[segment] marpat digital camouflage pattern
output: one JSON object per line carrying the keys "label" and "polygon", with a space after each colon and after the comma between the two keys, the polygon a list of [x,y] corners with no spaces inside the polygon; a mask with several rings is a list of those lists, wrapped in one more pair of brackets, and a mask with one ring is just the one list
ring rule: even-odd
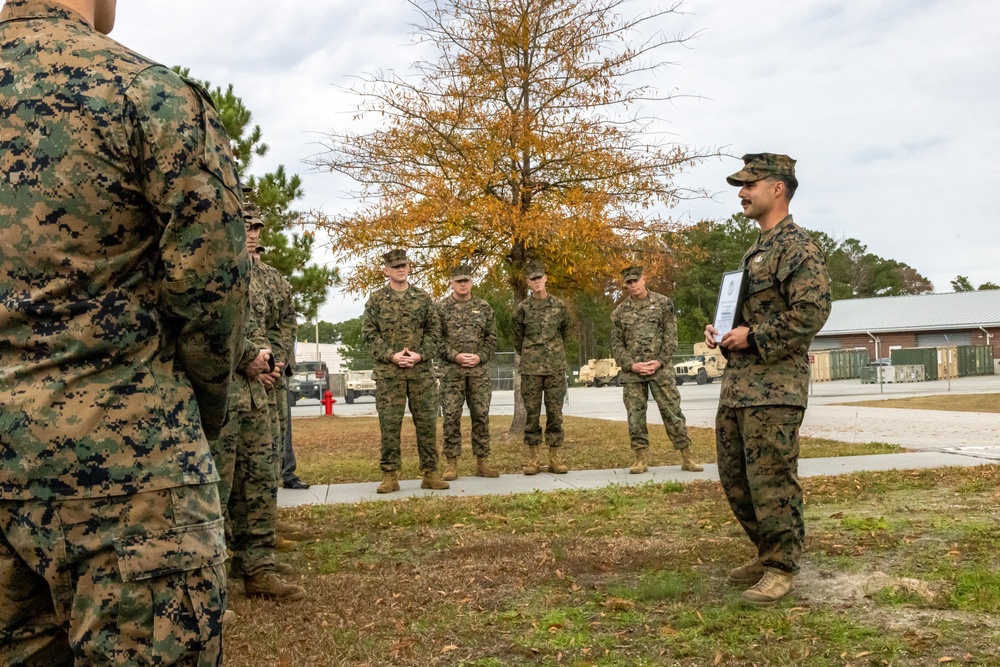
{"label": "marpat digital camouflage pattern", "polygon": [[790,215],[762,235],[745,254],[740,267],[747,269],[747,291],[739,325],[753,327],[757,348],[730,352],[722,383],[720,403],[716,419],[717,456],[721,483],[734,514],[758,550],[758,557],[765,566],[796,574],[805,534],[801,488],[796,470],[799,451],[798,431],[808,399],[808,348],[831,312],[831,290],[824,255],[809,235],[795,224]]}
{"label": "marpat digital camouflage pattern", "polygon": [[538,299],[530,296],[515,306],[513,314],[513,338],[515,349],[520,356],[519,371],[522,375],[559,375],[564,378],[567,369],[565,342],[569,329],[569,316],[565,304],[558,298],[550,294],[544,299]]}
{"label": "marpat digital camouflage pattern", "polygon": [[[490,456],[489,411],[492,394],[492,386],[488,373],[487,364],[494,354],[498,339],[495,314],[491,306],[483,299],[473,296],[468,301],[460,301],[449,295],[440,301],[442,330],[441,379],[441,400],[443,416],[443,452],[446,457],[459,457],[461,452],[461,418],[464,404],[468,404],[470,413],[472,453],[478,457]],[[477,354],[481,362],[473,368],[464,368],[454,361],[459,353]],[[470,277],[465,273],[453,272],[452,279]]]}
{"label": "marpat digital camouflage pattern", "polygon": [[[526,422],[523,441],[528,447],[542,444],[542,429],[540,423],[541,407],[544,399],[546,410],[545,443],[550,447],[560,447],[564,440],[562,408],[566,393],[566,363],[565,342],[569,328],[569,317],[564,302],[549,293],[543,300],[530,296],[515,306],[513,317],[513,336],[515,349],[520,356],[518,369],[521,377],[521,395],[526,409]],[[539,269],[529,270],[529,277],[536,277]]]}
{"label": "marpat digital camouflage pattern", "polygon": [[[621,369],[621,382],[623,386],[623,401],[627,410],[630,445],[633,450],[649,447],[648,428],[646,416],[649,392],[657,403],[668,437],[676,450],[689,448],[691,442],[686,429],[686,421],[680,407],[681,398],[675,382],[672,359],[677,347],[676,319],[672,301],[665,296],[648,290],[646,298],[638,300],[629,295],[611,314],[612,330],[611,351]],[[653,361],[660,361],[661,367],[650,376],[643,376],[631,371],[632,364]],[[626,280],[641,278],[641,269],[637,272],[626,269],[622,276]]]}
{"label": "marpat digital camouflage pattern", "polygon": [[74,498],[121,494],[216,480],[203,429],[215,436],[225,420],[227,390],[237,338],[243,324],[248,270],[236,172],[225,133],[205,92],[91,29],[77,13],[39,1],[6,2],[0,27],[4,64],[0,83],[0,337],[0,498]]}
{"label": "marpat digital camouflage pattern", "polygon": [[[396,291],[387,286],[373,293],[367,301],[362,320],[363,341],[375,361],[373,375],[376,382],[376,407],[379,417],[381,436],[381,454],[380,467],[383,472],[399,471],[401,465],[400,434],[404,412],[408,400],[416,432],[420,469],[424,472],[436,471],[438,455],[436,441],[437,399],[436,380],[431,362],[438,355],[441,339],[440,315],[437,306],[427,293],[410,284],[405,291]],[[399,367],[391,361],[392,356],[405,348],[420,355],[422,361],[409,368]]]}
{"label": "marpat digital camouflage pattern", "polygon": [[788,216],[758,239],[745,254],[740,267],[747,270],[747,291],[739,324],[752,327],[758,350],[731,351],[722,382],[721,403],[730,407],[769,405],[807,406],[809,373],[808,350],[814,337],[827,320],[831,309],[831,292],[824,254],[808,234],[794,223],[792,216]]}
{"label": "marpat digital camouflage pattern", "polygon": [[4,66],[0,73],[0,664],[221,664],[221,621],[225,603],[224,545],[216,471],[206,439],[217,435],[226,417],[228,386],[245,320],[249,270],[235,167],[226,135],[206,92],[94,30],[82,16],[62,5],[36,0],[9,0],[0,13],[0,45]]}

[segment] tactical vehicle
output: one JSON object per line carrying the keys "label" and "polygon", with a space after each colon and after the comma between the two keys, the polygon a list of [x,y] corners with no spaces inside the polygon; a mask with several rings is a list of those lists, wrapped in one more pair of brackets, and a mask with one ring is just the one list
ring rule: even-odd
{"label": "tactical vehicle", "polygon": [[345,400],[347,404],[353,404],[357,397],[366,395],[374,397],[376,392],[376,384],[372,377],[372,370],[365,370],[363,371],[347,371],[346,380]]}
{"label": "tactical vehicle", "polygon": [[620,368],[613,357],[604,359],[590,359],[587,364],[581,367],[579,372],[578,381],[583,384],[589,387],[599,387],[613,384],[617,387],[620,383]]}
{"label": "tactical vehicle", "polygon": [[712,382],[715,379],[721,377],[726,365],[726,361],[718,348],[711,350],[703,343],[698,343],[694,345],[694,357],[674,365],[675,380],[677,385],[681,385],[686,381],[693,381],[700,385]]}

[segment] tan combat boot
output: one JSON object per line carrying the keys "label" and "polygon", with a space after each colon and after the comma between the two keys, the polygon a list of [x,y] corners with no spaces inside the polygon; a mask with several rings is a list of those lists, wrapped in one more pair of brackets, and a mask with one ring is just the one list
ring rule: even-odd
{"label": "tan combat boot", "polygon": [[698,472],[703,471],[703,467],[695,462],[692,458],[689,447],[681,450],[682,460],[681,470],[685,471]]}
{"label": "tan combat boot", "polygon": [[526,475],[536,475],[540,472],[540,468],[538,460],[538,446],[527,446],[526,461],[524,465],[523,472]]}
{"label": "tan combat boot", "polygon": [[635,463],[631,466],[629,470],[631,474],[639,474],[648,472],[649,467],[646,458],[647,448],[638,448],[634,450],[635,456]]}
{"label": "tan combat boot", "polygon": [[450,489],[450,484],[442,479],[440,475],[437,471],[424,471],[421,486],[422,489],[441,490]]}
{"label": "tan combat boot", "polygon": [[305,589],[300,586],[288,583],[273,571],[266,571],[244,578],[244,592],[249,597],[264,597],[279,601],[296,601],[305,597]]}
{"label": "tan combat boot", "polygon": [[738,584],[748,584],[753,585],[760,581],[764,574],[765,568],[759,559],[755,558],[738,567],[734,568],[729,572],[728,579],[731,583]]}
{"label": "tan combat boot", "polygon": [[794,575],[774,568],[765,568],[765,572],[758,583],[742,593],[741,598],[743,602],[755,606],[768,606],[774,604],[794,590]]}
{"label": "tan combat boot", "polygon": [[377,493],[382,494],[398,491],[400,487],[398,479],[398,471],[383,472],[383,479],[380,485],[376,488]]}
{"label": "tan combat boot", "polygon": [[458,457],[447,457],[445,470],[442,477],[446,481],[450,481],[458,478]]}
{"label": "tan combat boot", "polygon": [[495,478],[499,477],[499,472],[489,464],[488,457],[485,456],[477,457],[476,477]]}
{"label": "tan combat boot", "polygon": [[568,472],[569,470],[568,466],[561,461],[558,447],[549,447],[549,454],[550,459],[549,466],[549,473],[564,474]]}

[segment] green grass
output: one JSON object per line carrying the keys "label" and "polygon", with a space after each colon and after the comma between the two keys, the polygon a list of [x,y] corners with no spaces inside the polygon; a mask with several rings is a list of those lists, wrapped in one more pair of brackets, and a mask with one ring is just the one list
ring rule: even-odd
{"label": "green grass", "polygon": [[[718,484],[655,485],[478,498],[438,497],[282,510],[282,520],[298,524],[299,549],[281,556],[295,567],[310,595],[302,603],[279,605],[243,598],[236,584],[230,600],[241,620],[227,630],[227,665],[465,665],[487,667],[498,665],[679,665],[913,666],[936,665],[945,657],[964,665],[1000,665],[1000,531],[1000,466],[889,472],[806,479],[807,548],[796,594],[770,609],[747,609],[738,603],[740,588],[726,583],[727,569],[746,560],[750,550],[741,529],[734,522]],[[912,578],[937,594],[932,600],[892,586],[864,594],[864,582],[877,573],[894,581]]]}

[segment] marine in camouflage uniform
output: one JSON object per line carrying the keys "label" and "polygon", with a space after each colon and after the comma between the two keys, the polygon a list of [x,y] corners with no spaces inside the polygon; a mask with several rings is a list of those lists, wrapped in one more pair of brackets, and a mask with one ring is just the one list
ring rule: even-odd
{"label": "marine in camouflage uniform", "polygon": [[267,287],[267,291],[277,323],[277,331],[272,335],[272,327],[268,328],[268,337],[277,359],[284,364],[281,376],[274,386],[273,395],[279,430],[276,434],[280,463],[280,479],[284,488],[304,490],[311,487],[296,476],[296,461],[292,444],[290,411],[289,407],[287,379],[294,374],[294,351],[297,323],[291,285],[279,271],[261,260],[261,256],[266,252],[263,246],[258,245],[256,253],[257,261],[255,265],[263,271]]}
{"label": "marine in camouflage uniform", "polygon": [[477,459],[476,476],[495,478],[500,474],[487,463],[490,452],[489,411],[492,394],[492,385],[486,365],[495,351],[498,339],[494,311],[486,301],[472,295],[472,268],[465,263],[453,269],[450,276],[452,293],[439,302],[443,335],[442,352],[441,401],[443,413],[443,452],[447,462],[444,480],[450,480],[458,478],[457,467],[462,445],[461,420],[464,404],[468,404],[471,420],[471,448]]}
{"label": "marine in camouflage uniform", "polygon": [[[267,334],[269,302],[263,272],[255,265],[251,270],[249,305],[250,317],[245,331],[241,357],[231,385],[229,420],[219,439],[210,442],[213,454],[220,468],[220,492],[229,520],[229,546],[233,554],[231,574],[243,576],[245,594],[284,600],[297,600],[304,597],[304,589],[285,581],[278,576],[275,558],[276,540],[278,455],[274,439],[274,416],[268,397],[267,386],[275,381],[281,368],[281,362],[276,361]],[[248,203],[245,208],[247,248],[252,255],[263,224],[255,207]],[[268,372],[272,364],[275,370]]]}
{"label": "marine in camouflage uniform", "polygon": [[[797,473],[799,446],[798,432],[807,403],[809,370],[807,349],[827,319],[831,308],[831,291],[824,255],[807,232],[798,227],[788,213],[788,203],[797,185],[794,169],[795,161],[786,156],[766,153],[744,155],[745,168],[726,179],[732,185],[741,187],[739,194],[746,215],[761,226],[760,238],[746,251],[740,266],[746,271],[744,300],[736,327],[724,335],[718,344],[728,356],[716,421],[717,450],[720,479],[733,512],[756,547],[756,558],[730,572],[730,580],[755,584],[742,595],[746,602],[757,605],[771,604],[791,591],[804,539],[802,492]],[[706,329],[706,345],[714,348],[716,329],[710,324]]]}
{"label": "marine in camouflage uniform", "polygon": [[228,138],[204,90],[105,36],[114,22],[114,4],[101,2],[94,22],[61,4],[39,0],[8,0],[0,13],[3,71],[0,75],[0,359],[0,664],[221,665],[222,617],[226,601],[224,532],[217,487],[218,475],[205,436],[216,437],[225,420],[229,378],[245,317],[249,264],[245,251],[237,177]]}
{"label": "marine in camouflage uniform", "polygon": [[651,393],[658,406],[666,432],[674,447],[682,452],[682,470],[701,471],[702,467],[692,460],[689,449],[691,442],[687,432],[685,419],[680,407],[681,399],[674,376],[672,359],[677,347],[676,319],[672,302],[668,297],[647,290],[641,266],[631,266],[621,271],[628,296],[612,313],[612,354],[620,367],[624,403],[627,411],[630,444],[635,456],[635,462],[629,472],[636,474],[648,472],[647,452],[649,443],[646,415],[648,398]]}
{"label": "marine in camouflage uniform", "polygon": [[423,476],[421,487],[429,489],[445,489],[450,487],[437,471],[438,454],[436,443],[437,396],[436,379],[431,362],[438,353],[441,337],[441,325],[437,306],[427,293],[408,283],[409,263],[404,249],[395,249],[384,254],[384,272],[390,283],[371,295],[366,304],[362,320],[363,341],[374,360],[373,378],[376,382],[376,402],[381,434],[381,468],[384,478],[376,491],[383,493],[399,490],[398,472],[401,466],[400,436],[404,414],[408,402],[416,433],[420,469]]}
{"label": "marine in camouflage uniform", "polygon": [[539,473],[538,448],[542,443],[542,429],[540,423],[540,415],[543,398],[546,410],[545,443],[549,446],[550,463],[548,471],[561,474],[569,471],[559,452],[564,438],[562,409],[566,394],[566,369],[565,342],[569,328],[568,312],[562,300],[547,293],[545,268],[539,262],[528,265],[527,280],[531,295],[515,306],[513,314],[513,336],[515,349],[520,356],[519,369],[521,393],[526,412],[524,440],[527,450],[524,472],[527,476]]}

